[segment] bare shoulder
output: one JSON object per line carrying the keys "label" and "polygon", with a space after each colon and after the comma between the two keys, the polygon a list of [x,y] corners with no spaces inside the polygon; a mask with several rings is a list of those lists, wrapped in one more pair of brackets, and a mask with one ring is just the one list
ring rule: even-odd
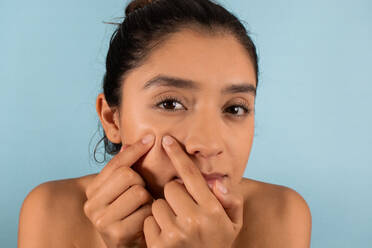
{"label": "bare shoulder", "polygon": [[283,186],[261,182],[259,181],[243,178],[240,185],[245,200],[244,209],[244,222],[243,227],[238,239],[238,243],[245,246],[252,245],[249,247],[288,247],[306,248],[310,247],[311,227],[311,214],[308,205],[302,196],[293,189]]}
{"label": "bare shoulder", "polygon": [[[90,241],[94,231],[89,220],[85,215],[83,211],[83,207],[86,199],[84,186],[93,178],[95,174],[84,176],[85,177],[74,178],[44,182],[32,189],[28,194],[24,200],[20,212],[18,234],[18,247],[22,248],[27,247],[79,247],[78,243],[83,239],[88,237]],[[93,243],[90,245],[86,243],[87,247],[95,247]]]}

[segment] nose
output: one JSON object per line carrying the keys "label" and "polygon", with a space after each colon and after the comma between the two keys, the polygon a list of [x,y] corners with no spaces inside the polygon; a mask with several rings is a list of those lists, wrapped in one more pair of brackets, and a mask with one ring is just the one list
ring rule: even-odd
{"label": "nose", "polygon": [[187,126],[187,135],[184,141],[185,148],[189,154],[206,158],[210,158],[218,155],[223,152],[223,147],[222,138],[220,134],[220,122],[217,115],[210,113],[206,112],[206,109],[203,113],[201,110],[199,114],[195,114],[191,117]]}

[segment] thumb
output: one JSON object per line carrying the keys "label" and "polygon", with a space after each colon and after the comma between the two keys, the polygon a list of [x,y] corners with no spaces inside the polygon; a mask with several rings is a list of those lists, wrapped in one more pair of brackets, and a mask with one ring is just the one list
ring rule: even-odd
{"label": "thumb", "polygon": [[215,180],[213,187],[213,192],[224,208],[231,221],[239,226],[243,225],[243,212],[244,200],[243,195],[236,189],[231,188],[233,187],[228,187],[224,185],[221,181],[217,180]]}

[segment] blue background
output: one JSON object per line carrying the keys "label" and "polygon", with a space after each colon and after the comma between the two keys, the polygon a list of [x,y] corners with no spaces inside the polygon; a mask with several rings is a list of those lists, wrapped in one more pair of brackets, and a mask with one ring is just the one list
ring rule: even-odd
{"label": "blue background", "polygon": [[[245,22],[258,48],[261,72],[256,105],[256,134],[245,177],[290,187],[299,192],[308,201],[313,217],[312,247],[366,247],[372,245],[372,196],[372,161],[371,157],[372,137],[372,97],[371,71],[372,49],[372,1],[364,0],[347,1],[343,0],[281,1],[274,0],[226,1],[220,2]],[[127,1],[108,0],[22,1],[0,0],[0,68],[1,140],[0,147],[2,176],[0,182],[1,218],[0,237],[2,247],[16,247],[19,211],[25,197],[31,189],[45,181],[77,177],[98,172],[103,166],[93,161],[93,150],[102,133],[97,133],[98,117],[95,110],[95,99],[100,90],[109,38],[115,26],[101,23],[123,15]]]}

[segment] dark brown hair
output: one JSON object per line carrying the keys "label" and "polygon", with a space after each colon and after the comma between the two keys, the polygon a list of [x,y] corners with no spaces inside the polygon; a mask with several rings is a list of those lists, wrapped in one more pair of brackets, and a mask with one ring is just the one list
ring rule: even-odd
{"label": "dark brown hair", "polygon": [[[144,63],[152,50],[170,35],[184,28],[193,29],[211,35],[220,33],[233,35],[246,48],[247,54],[253,63],[256,74],[256,84],[258,84],[258,60],[256,51],[256,47],[249,36],[248,32],[237,17],[220,5],[210,0],[134,0],[129,3],[125,10],[125,17],[122,23],[116,23],[118,26],[112,35],[110,40],[110,44],[106,60],[106,71],[104,76],[102,85],[105,98],[110,107],[115,108],[120,108],[122,87],[125,77],[129,71],[134,69]],[[94,152],[94,159],[97,147],[101,141],[104,141],[105,150],[104,161],[106,160],[106,153],[113,155],[117,154],[120,150],[122,144],[110,143],[103,129],[103,137],[96,146]]]}

